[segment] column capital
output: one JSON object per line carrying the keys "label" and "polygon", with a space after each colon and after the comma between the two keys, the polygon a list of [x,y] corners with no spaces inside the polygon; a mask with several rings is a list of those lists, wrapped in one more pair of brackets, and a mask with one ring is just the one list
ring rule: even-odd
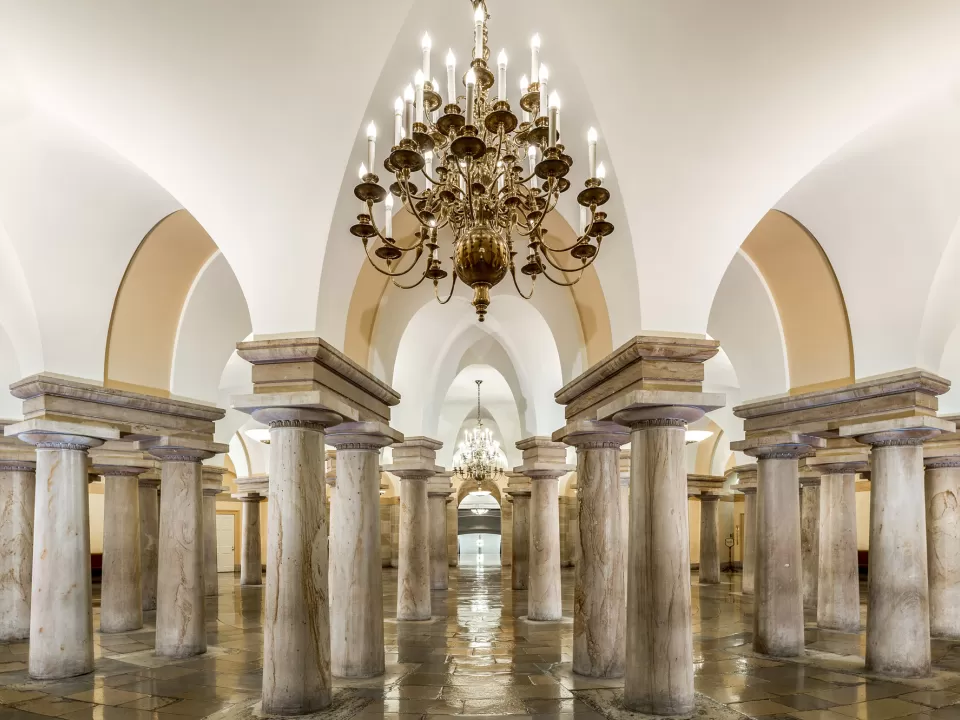
{"label": "column capital", "polygon": [[851,437],[861,443],[875,447],[902,446],[922,446],[924,442],[944,433],[954,433],[956,429],[955,423],[946,419],[932,416],[919,416],[852,424],[839,427],[840,437]]}
{"label": "column capital", "polygon": [[575,420],[553,433],[552,440],[582,449],[619,448],[623,445],[630,442],[630,432],[626,427],[607,421],[585,420]]}
{"label": "column capital", "polygon": [[454,491],[451,480],[454,472],[444,470],[433,475],[427,485],[428,497],[449,497]]}
{"label": "column capital", "polygon": [[235,482],[238,492],[232,495],[235,499],[242,500],[246,499],[252,501],[259,499],[266,499],[269,491],[269,476],[265,474],[260,474],[244,477],[240,477],[236,478]]}
{"label": "column capital", "polygon": [[759,459],[798,459],[811,454],[817,450],[826,446],[825,440],[815,436],[792,432],[778,432],[765,435],[760,435],[731,443],[730,450],[739,451]]}
{"label": "column capital", "polygon": [[159,478],[153,477],[145,477],[141,474],[139,477],[138,483],[139,487],[144,488],[151,488],[156,489],[160,487],[161,482]]}
{"label": "column capital", "polygon": [[814,457],[807,458],[806,463],[808,468],[823,475],[846,474],[860,474],[869,470],[869,455],[865,448],[859,451],[848,449],[832,452],[828,450],[820,452]]}
{"label": "column capital", "polygon": [[701,418],[708,412],[724,407],[726,400],[724,394],[665,390],[634,390],[599,408],[597,412],[598,420],[611,420],[632,429],[669,426],[682,427]]}
{"label": "column capital", "polygon": [[530,497],[532,490],[532,485],[530,479],[520,473],[512,471],[506,471],[506,475],[508,479],[507,486],[504,493],[509,497],[519,496],[524,497]]}
{"label": "column capital", "polygon": [[202,490],[203,496],[215,496],[221,493],[223,489],[223,477],[228,471],[225,467],[205,465],[201,466]]}
{"label": "column capital", "polygon": [[136,443],[137,448],[145,451],[162,462],[199,462],[229,451],[229,445],[190,438],[166,436]]}
{"label": "column capital", "polygon": [[120,476],[138,476],[155,470],[157,466],[156,461],[148,457],[141,451],[123,450],[98,448],[89,454],[90,472],[103,477]]}
{"label": "column capital", "polygon": [[[951,432],[946,432],[924,443],[924,465],[929,469],[944,467],[960,467],[960,432]],[[941,419],[951,422],[960,423],[960,415],[943,416]]]}
{"label": "column capital", "polygon": [[367,450],[377,452],[384,447],[404,442],[403,434],[383,423],[374,421],[365,422],[346,422],[327,428],[325,436],[325,443],[334,447],[338,450]]}
{"label": "column capital", "polygon": [[725,481],[723,476],[704,475],[694,474],[687,474],[687,479],[688,497],[696,497],[703,501],[719,500],[722,488]]}
{"label": "column capital", "polygon": [[102,445],[105,441],[119,439],[120,435],[116,428],[102,424],[52,420],[36,418],[4,426],[5,437],[15,437],[26,444],[33,445],[39,449],[56,449],[85,450]]}
{"label": "column capital", "polygon": [[536,436],[516,442],[516,448],[522,451],[523,464],[514,468],[515,472],[534,480],[541,479],[556,479],[576,469],[576,465],[566,464],[566,444],[542,436]]}
{"label": "column capital", "polygon": [[391,465],[384,466],[382,470],[394,474],[402,479],[425,480],[445,471],[444,468],[436,465],[436,451],[443,447],[442,442],[422,436],[406,437],[404,441],[393,446],[393,461]]}

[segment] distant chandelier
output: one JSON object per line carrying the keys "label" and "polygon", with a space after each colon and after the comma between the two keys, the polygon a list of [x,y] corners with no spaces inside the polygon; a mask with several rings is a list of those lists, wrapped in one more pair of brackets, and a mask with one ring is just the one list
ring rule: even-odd
{"label": "distant chandelier", "polygon": [[[608,201],[611,193],[601,185],[605,175],[603,164],[596,161],[597,133],[592,127],[588,133],[588,178],[576,201],[581,205],[580,236],[565,248],[546,243],[543,219],[556,208],[560,195],[571,187],[568,174],[574,161],[559,142],[559,96],[547,93],[548,69],[539,62],[540,35],[531,39],[531,76],[520,78],[522,122],[507,101],[507,59],[505,51],[499,52],[497,79],[488,67],[487,14],[484,0],[474,2],[474,57],[464,78],[466,96],[457,95],[456,61],[451,49],[446,57],[447,81],[446,105],[439,93],[439,82],[430,79],[431,41],[425,33],[422,44],[422,68],[395,104],[394,144],[383,166],[395,179],[387,193],[374,173],[376,129],[372,122],[368,128],[368,155],[354,192],[362,207],[351,233],[361,239],[368,259],[377,271],[394,279],[417,269],[421,255],[427,258],[419,279],[407,286],[392,280],[398,288],[411,289],[430,278],[441,305],[450,301],[458,278],[474,290],[473,305],[482,322],[490,302],[490,290],[510,273],[518,293],[525,299],[531,298],[539,274],[561,287],[576,284],[597,256],[602,239],[615,229],[598,208]],[[404,247],[393,239],[392,212],[395,195],[420,224],[416,242]],[[439,254],[438,231],[448,226],[453,234],[452,257],[454,275],[446,299],[441,299],[437,283],[448,276]],[[527,245],[526,261],[519,270],[532,279],[526,295],[516,280],[514,236]],[[385,220],[382,228],[374,219],[373,206],[385,200]],[[561,273],[553,278],[546,265]],[[496,79],[496,98],[491,94]]]}
{"label": "distant chandelier", "polygon": [[484,428],[481,417],[480,394],[480,387],[483,380],[476,380],[477,388],[477,425],[472,431],[465,431],[463,440],[459,445],[457,453],[459,464],[454,469],[457,476],[465,481],[473,481],[477,483],[478,489],[483,479],[498,480],[503,476],[503,470],[501,466],[499,442],[494,440],[490,428]]}

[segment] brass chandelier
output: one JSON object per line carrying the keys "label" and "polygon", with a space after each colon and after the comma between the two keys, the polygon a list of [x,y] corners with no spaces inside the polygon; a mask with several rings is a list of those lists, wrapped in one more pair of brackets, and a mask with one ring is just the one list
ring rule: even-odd
{"label": "brass chandelier", "polygon": [[[507,95],[507,56],[501,49],[497,63],[497,78],[488,66],[487,23],[489,17],[484,0],[474,1],[474,56],[463,79],[465,94],[458,94],[455,58],[451,50],[446,57],[447,83],[445,103],[436,80],[430,80],[430,36],[423,35],[422,68],[395,104],[394,143],[382,166],[394,178],[387,192],[374,172],[376,129],[372,122],[368,129],[367,163],[362,165],[355,195],[361,202],[361,211],[350,232],[361,239],[369,262],[402,289],[412,289],[428,278],[441,305],[450,301],[458,278],[474,290],[472,304],[482,322],[490,302],[490,290],[509,273],[520,296],[530,299],[538,276],[542,274],[559,286],[573,286],[596,258],[603,238],[615,230],[600,208],[611,198],[603,185],[604,167],[596,161],[597,133],[591,128],[588,134],[588,166],[585,187],[576,197],[581,209],[581,230],[575,241],[563,248],[546,242],[543,221],[556,207],[561,194],[570,188],[569,174],[573,161],[560,141],[558,93],[547,94],[548,69],[539,63],[540,39],[536,34],[531,41],[531,75],[520,80],[522,120],[511,108]],[[395,196],[421,226],[412,244],[402,245],[392,237],[392,210]],[[453,279],[443,300],[437,285],[448,276],[441,258],[437,232],[447,226],[452,232]],[[515,244],[526,243],[526,259],[519,271],[532,279],[525,294],[516,279]],[[395,280],[417,269],[421,276],[409,285]],[[374,205],[386,205],[382,227],[374,218]]]}
{"label": "brass chandelier", "polygon": [[489,479],[495,482],[503,477],[503,468],[501,467],[499,442],[494,440],[491,430],[483,427],[481,415],[480,394],[480,387],[483,380],[476,380],[477,388],[477,425],[472,431],[465,431],[463,440],[459,445],[454,460],[454,471],[457,477],[465,481],[475,481],[479,490],[483,479]]}

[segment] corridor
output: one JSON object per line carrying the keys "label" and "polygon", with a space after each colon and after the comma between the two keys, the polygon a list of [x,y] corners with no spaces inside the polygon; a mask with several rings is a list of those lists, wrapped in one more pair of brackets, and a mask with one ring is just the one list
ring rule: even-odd
{"label": "corridor", "polygon": [[[527,593],[511,591],[499,566],[471,565],[451,570],[451,590],[433,594],[435,618],[429,622],[396,622],[396,570],[384,570],[384,603],[387,674],[370,680],[335,681],[334,705],[319,717],[404,720],[439,715],[478,716],[506,714],[542,718],[636,717],[617,708],[611,690],[623,681],[582,679],[571,674],[573,569],[562,571],[564,621],[533,625],[525,620]],[[933,640],[936,670],[932,678],[895,682],[870,679],[861,674],[864,637],[815,630],[809,616],[805,656],[799,663],[758,658],[750,649],[751,600],[739,594],[739,576],[724,575],[720,586],[701,586],[693,578],[694,652],[699,716],[733,720],[740,713],[755,717],[793,717],[802,720],[889,720],[908,716],[917,720],[959,720],[960,712],[960,645]],[[207,601],[217,620],[208,624],[208,655],[175,662],[153,656],[153,613],[141,631],[111,635],[96,634],[96,673],[64,681],[32,681],[26,676],[26,644],[0,645],[0,720],[38,720],[42,716],[84,720],[174,720],[186,717],[247,718],[255,713],[262,681],[262,588],[240,588],[237,576],[220,574],[220,595]],[[99,601],[95,596],[94,625],[99,625]]]}

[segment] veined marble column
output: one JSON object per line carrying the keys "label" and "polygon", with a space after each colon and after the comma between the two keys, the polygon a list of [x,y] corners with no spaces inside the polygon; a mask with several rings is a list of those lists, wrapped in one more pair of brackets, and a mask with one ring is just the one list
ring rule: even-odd
{"label": "veined marble column", "polygon": [[818,593],[820,550],[820,478],[816,476],[805,476],[800,479],[800,518],[803,607],[816,610],[818,604]]}
{"label": "veined marble column", "polygon": [[241,557],[241,563],[240,582],[241,586],[262,586],[262,561],[261,538],[260,506],[265,498],[258,493],[248,493],[239,498],[242,504]]}
{"label": "veined marble column", "polygon": [[926,532],[929,582],[930,634],[934,637],[955,640],[960,639],[960,454],[925,459]]}
{"label": "veined marble column", "polygon": [[203,531],[202,460],[213,456],[214,452],[165,444],[150,449],[150,453],[161,461],[161,488],[156,625],[156,654],[167,657],[184,658],[204,653],[207,647],[205,624],[203,557]]}
{"label": "veined marble column", "polygon": [[754,595],[755,586],[756,544],[756,476],[757,472],[755,464],[736,466],[732,470],[737,473],[738,479],[735,489],[744,495],[744,520],[742,558],[742,577],[741,590],[744,595]]}
{"label": "veined marble column", "polygon": [[427,485],[429,519],[430,588],[434,590],[446,590],[448,586],[449,565],[447,551],[446,505],[453,490],[450,480],[452,473],[446,472],[434,476]]}
{"label": "veined marble column", "polygon": [[141,477],[138,482],[139,492],[141,575],[141,587],[142,609],[146,611],[156,610],[157,600],[159,533],[159,494],[160,480]]}
{"label": "veined marble column", "polygon": [[529,544],[528,619],[535,621],[556,621],[562,618],[560,571],[560,547],[559,522],[558,478],[552,474],[545,476],[531,476],[531,495]]}
{"label": "veined marble column", "polygon": [[513,514],[512,518],[513,532],[511,575],[511,587],[515,590],[527,590],[529,579],[530,532],[530,509],[531,487],[530,481],[522,476],[514,474],[508,481],[507,494],[513,499]]}
{"label": "veined marble column", "polygon": [[457,567],[459,563],[458,560],[458,510],[455,497],[452,496],[447,499],[446,511],[447,515],[448,551],[448,561],[449,567]]}
{"label": "veined marble column", "polygon": [[705,584],[720,584],[719,537],[719,495],[713,494],[699,494],[701,516],[700,537],[699,582]]}
{"label": "veined marble column", "polygon": [[383,595],[380,544],[380,507],[379,500],[380,472],[379,455],[381,448],[403,439],[399,434],[382,425],[374,423],[346,423],[330,429],[325,441],[337,449],[335,499],[331,506],[330,577],[331,649],[331,672],[336,677],[365,678],[383,674],[385,667],[383,617]]}
{"label": "veined marble column", "polygon": [[923,441],[940,433],[940,418],[902,418],[839,428],[841,436],[853,436],[857,441],[871,446],[870,551],[869,555],[866,645],[866,668],[873,672],[903,677],[928,676],[931,666],[929,589],[927,569],[926,512],[924,492]]}
{"label": "veined marble column", "polygon": [[578,421],[555,433],[554,438],[577,448],[577,476],[580,498],[577,528],[579,532],[579,555],[575,566],[573,668],[575,673],[593,677],[620,677],[624,675],[626,607],[626,590],[624,572],[625,550],[622,545],[619,466],[620,447],[630,439],[626,428],[609,422]]}
{"label": "veined marble column", "polygon": [[328,532],[326,513],[324,427],[341,423],[341,418],[332,412],[302,408],[272,408],[253,411],[254,418],[269,425],[271,442],[268,509],[269,517],[268,554],[266,566],[266,600],[264,630],[264,658],[262,709],[265,714],[293,715],[314,712],[329,706],[331,701],[330,632],[328,590]]}
{"label": "veined marble column", "polygon": [[138,475],[146,471],[144,467],[103,466],[96,469],[104,478],[103,572],[102,576],[100,629],[102,633],[127,632],[143,627],[143,615],[141,549],[140,545],[141,525],[139,506],[139,486]]}
{"label": "veined marble column", "polygon": [[33,552],[33,536],[36,463],[31,461],[0,459],[0,643],[27,639],[30,635],[31,592]]}
{"label": "veined marble column", "polygon": [[757,506],[756,511],[756,547],[754,633],[753,648],[757,652],[778,657],[794,657],[802,654],[804,649],[804,631],[800,529],[799,458],[826,444],[822,439],[794,433],[777,433],[732,444],[731,448],[758,458]]}
{"label": "veined marble column", "polygon": [[36,446],[36,467],[37,477],[35,501],[29,658],[29,675],[35,679],[61,679],[92,672],[94,667],[87,454],[89,449],[101,445],[102,439],[50,432],[27,432],[19,435],[20,440]]}
{"label": "veined marble column", "polygon": [[216,497],[222,490],[222,483],[219,476],[212,473],[206,466],[203,470],[203,475],[209,475],[202,479],[203,570],[204,595],[208,597],[218,595],[217,553]]}

